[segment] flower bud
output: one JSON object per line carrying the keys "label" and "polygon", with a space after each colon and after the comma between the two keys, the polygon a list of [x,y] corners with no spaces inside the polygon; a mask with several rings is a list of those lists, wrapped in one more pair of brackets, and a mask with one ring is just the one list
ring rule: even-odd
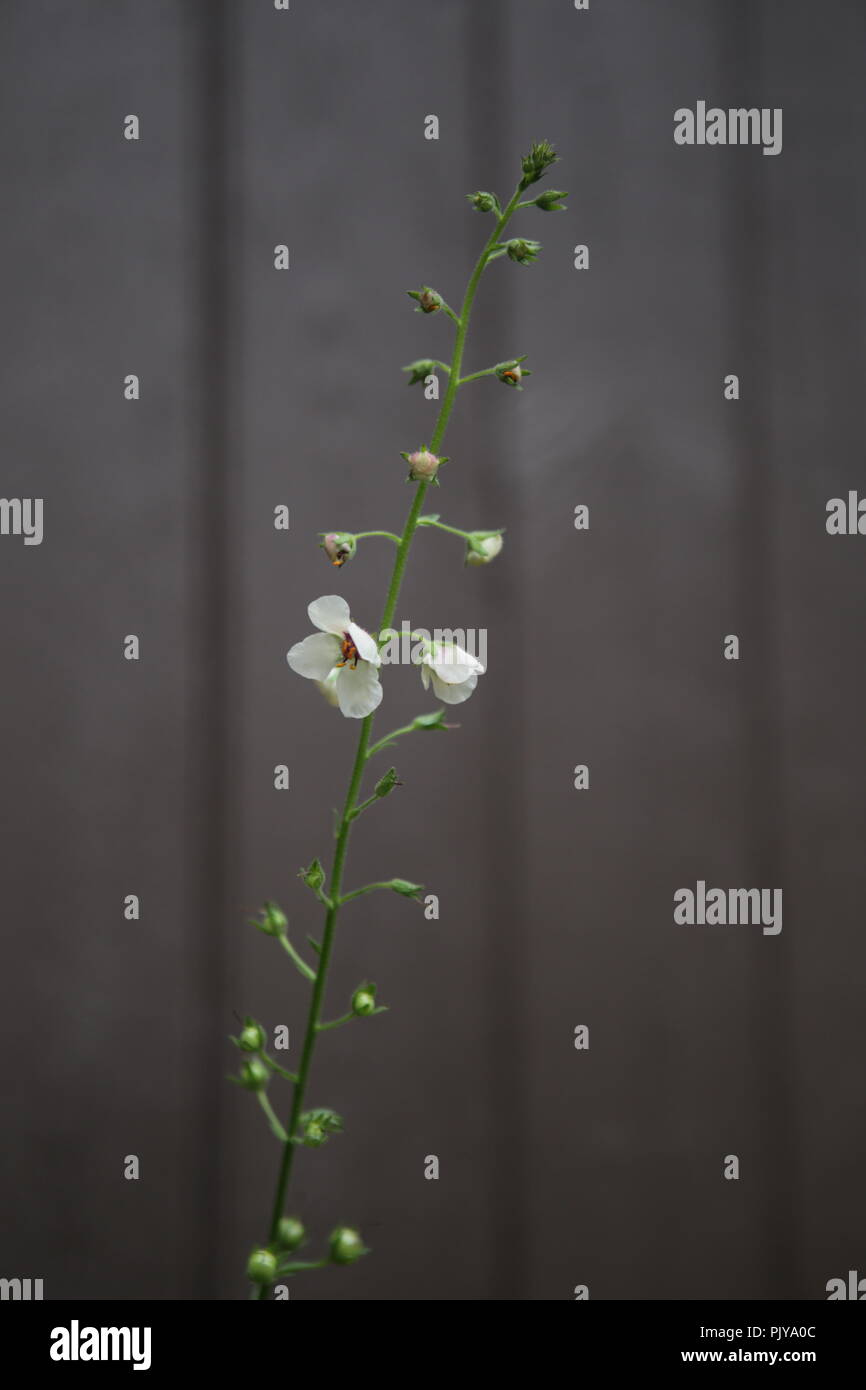
{"label": "flower bud", "polygon": [[324,535],[321,545],[331,563],[336,567],[342,567],[346,560],[352,558],[356,551],[357,544],[355,536],[351,533],[333,532]]}
{"label": "flower bud", "polygon": [[527,187],[541,178],[549,167],[560,158],[556,154],[554,149],[548,141],[534,142],[529,153],[522,159],[522,169],[523,177],[521,181],[522,187]]}
{"label": "flower bud", "polygon": [[396,769],[391,767],[381,779],[376,784],[374,788],[374,795],[379,798],[383,798],[389,794],[396,786],[402,785],[397,778]]}
{"label": "flower bud", "polygon": [[264,1062],[258,1056],[253,1056],[244,1061],[240,1069],[240,1083],[244,1088],[254,1092],[262,1092],[267,1088],[270,1078],[270,1073]]}
{"label": "flower bud", "polygon": [[279,1220],[277,1231],[277,1243],[281,1251],[292,1251],[299,1247],[305,1238],[305,1229],[302,1222],[298,1219],[293,1217],[284,1217]]}
{"label": "flower bud", "polygon": [[410,386],[425,381],[428,376],[435,374],[437,366],[435,362],[429,359],[420,359],[400,369],[411,374],[408,383]]}
{"label": "flower bud", "polygon": [[403,452],[401,456],[409,463],[409,469],[408,480],[414,482],[435,482],[440,465],[448,459],[440,459],[424,447],[410,454]]}
{"label": "flower bud", "polygon": [[420,291],[411,291],[407,293],[418,302],[418,311],[425,313],[431,313],[441,309],[443,302],[442,297],[434,290],[424,285]]}
{"label": "flower bud", "polygon": [[419,885],[397,878],[388,881],[387,886],[399,894],[408,897],[417,899],[423,888],[423,885]]}
{"label": "flower bud", "polygon": [[566,210],[562,200],[568,197],[568,193],[560,190],[555,190],[547,189],[535,199],[535,205],[541,210],[549,212],[553,211]]}
{"label": "flower bud", "polygon": [[246,1020],[238,1040],[238,1045],[242,1051],[256,1053],[260,1052],[265,1046],[266,1038],[263,1028],[253,1020]]}
{"label": "flower bud", "polygon": [[303,1136],[305,1144],[312,1147],[317,1147],[326,1142],[327,1136],[324,1127],[317,1120],[310,1120],[305,1124]]}
{"label": "flower bud", "polygon": [[516,263],[526,265],[537,259],[541,246],[537,241],[521,238],[513,238],[506,243],[506,248],[509,258]]}
{"label": "flower bud", "polygon": [[315,892],[321,889],[325,881],[325,875],[324,870],[318,858],[315,858],[308,867],[299,871],[299,875],[307,886]]}
{"label": "flower bud", "polygon": [[416,716],[411,725],[412,729],[417,730],[432,730],[439,729],[444,730],[450,727],[444,722],[445,716],[445,710],[441,708],[429,714],[425,714]]}
{"label": "flower bud", "polygon": [[375,992],[377,987],[369,982],[359,986],[352,997],[351,1006],[352,1013],[359,1017],[370,1015],[376,1008]]}
{"label": "flower bud", "polygon": [[282,936],[288,928],[288,921],[286,916],[278,906],[273,901],[267,901],[262,910],[260,919],[252,919],[255,926],[264,933],[273,936]]}
{"label": "flower bud", "polygon": [[329,1248],[330,1258],[336,1264],[351,1264],[367,1252],[359,1232],[351,1228],[345,1227],[338,1227],[331,1235]]}
{"label": "flower bud", "polygon": [[465,559],[467,564],[474,565],[481,565],[490,563],[501,552],[503,545],[503,537],[501,533],[490,534],[480,533],[471,533],[468,539],[467,551]]}
{"label": "flower bud", "polygon": [[331,1109],[321,1107],[315,1110],[305,1112],[299,1117],[302,1139],[305,1144],[316,1147],[326,1142],[329,1135],[340,1132],[343,1128],[342,1118]]}
{"label": "flower bud", "polygon": [[499,364],[495,370],[496,377],[503,383],[518,390],[522,390],[521,384],[522,378],[532,374],[529,370],[522,368],[521,364],[526,358],[522,358]]}
{"label": "flower bud", "polygon": [[266,1248],[257,1248],[251,1253],[247,1266],[247,1277],[253,1282],[259,1284],[270,1284],[276,1276],[278,1262],[274,1253]]}
{"label": "flower bud", "polygon": [[474,209],[483,212],[488,212],[495,211],[498,215],[501,211],[498,199],[494,194],[483,191],[479,191],[472,194],[465,195]]}

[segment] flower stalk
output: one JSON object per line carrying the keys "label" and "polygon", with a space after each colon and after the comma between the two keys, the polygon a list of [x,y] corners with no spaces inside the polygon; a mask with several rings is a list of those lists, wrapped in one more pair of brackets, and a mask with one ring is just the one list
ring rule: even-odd
{"label": "flower stalk", "polygon": [[[356,990],[349,1013],[327,1022],[322,1016],[340,909],[360,896],[382,888],[417,900],[423,888],[400,877],[342,891],[352,826],[359,815],[399,785],[394,768],[378,781],[372,795],[360,799],[366,765],[378,752],[413,731],[448,729],[441,709],[422,716],[371,744],[374,715],[381,698],[378,646],[392,626],[413,541],[420,527],[434,526],[463,538],[476,563],[486,563],[502,546],[502,531],[461,531],[422,514],[429,487],[438,485],[440,452],[459,388],[483,376],[497,376],[511,386],[520,383],[522,356],[461,378],[464,353],[477,289],[487,264],[505,255],[526,266],[537,257],[538,243],[524,239],[500,240],[517,208],[535,205],[552,210],[565,195],[521,205],[521,195],[557,158],[547,142],[540,142],[522,161],[522,176],[504,208],[493,193],[468,195],[475,210],[494,215],[494,224],[469,277],[459,312],[455,312],[437,291],[427,286],[409,292],[421,314],[443,313],[456,327],[451,363],[424,358],[406,368],[412,384],[439,368],[448,380],[428,445],[406,457],[415,491],[400,535],[387,531],[323,533],[322,547],[337,568],[355,555],[359,539],[383,536],[397,546],[376,639],[352,622],[346,603],[335,596],[314,601],[308,612],[318,631],[290,650],[289,665],[331,693],[345,716],[361,719],[355,753],[335,831],[333,859],[328,880],[318,859],[300,873],[326,911],[321,943],[309,939],[318,957],[313,969],[289,942],[286,918],[270,903],[258,928],[276,937],[310,987],[311,993],[297,1073],[285,1073],[262,1052],[249,1082],[283,1147],[271,1210],[268,1244],[253,1251],[248,1268],[254,1298],[264,1299],[278,1277],[329,1264],[350,1264],[367,1252],[359,1233],[343,1226],[332,1234],[327,1259],[281,1263],[281,1232],[293,1221],[303,1235],[301,1223],[285,1215],[297,1147],[315,1147],[343,1125],[330,1110],[305,1111],[316,1044],[319,1034],[384,1010],[375,1002],[375,986],[367,983]],[[422,680],[446,703],[459,703],[470,695],[484,666],[458,648],[445,652],[441,644],[431,643],[420,659]],[[271,1070],[291,1081],[293,1092],[287,1124],[283,1129],[264,1092]]]}

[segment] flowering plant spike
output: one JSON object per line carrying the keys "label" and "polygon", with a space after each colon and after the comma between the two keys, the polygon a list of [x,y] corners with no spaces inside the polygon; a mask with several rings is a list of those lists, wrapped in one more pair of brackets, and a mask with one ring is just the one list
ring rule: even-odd
{"label": "flowering plant spike", "polygon": [[[538,242],[524,237],[502,238],[515,212],[522,209],[561,211],[566,194],[554,189],[522,201],[520,196],[543,177],[558,158],[548,141],[534,144],[521,161],[517,188],[504,206],[496,194],[485,191],[467,194],[472,210],[491,217],[494,224],[470,276],[458,313],[437,290],[425,285],[408,293],[420,313],[439,317],[424,329],[441,335],[444,319],[455,325],[450,362],[424,357],[403,368],[412,385],[440,372],[447,383],[429,443],[403,451],[414,493],[402,531],[353,532],[337,527],[319,533],[326,558],[337,569],[356,557],[361,540],[383,538],[397,547],[379,627],[369,630],[355,622],[345,598],[330,593],[312,600],[306,610],[314,632],[294,644],[286,654],[291,671],[311,681],[344,718],[361,721],[345,797],[334,828],[335,844],[329,870],[317,854],[299,874],[325,914],[321,939],[307,934],[308,951],[291,940],[288,918],[275,902],[267,901],[253,925],[285,951],[311,993],[297,1072],[286,1071],[267,1054],[267,1033],[255,1019],[247,1018],[235,1044],[242,1052],[240,1075],[230,1078],[255,1097],[281,1150],[269,1226],[262,1242],[251,1250],[245,1272],[255,1299],[266,1299],[282,1279],[329,1265],[349,1266],[369,1253],[358,1229],[335,1225],[318,1259],[294,1258],[307,1236],[302,1216],[288,1210],[291,1178],[298,1150],[316,1150],[343,1131],[343,1119],[321,1104],[309,1109],[313,1057],[321,1033],[384,1013],[372,982],[359,983],[344,1014],[330,1019],[323,1016],[339,912],[359,896],[384,889],[418,902],[424,886],[401,876],[344,889],[344,872],[354,820],[392,794],[404,795],[395,767],[380,772],[364,800],[361,791],[371,760],[404,737],[417,732],[450,730],[443,707],[417,716],[408,724],[372,743],[373,718],[386,697],[383,658],[414,537],[420,527],[433,528],[462,540],[466,565],[489,565],[503,551],[503,528],[466,530],[421,513],[428,489],[440,486],[441,448],[458,390],[485,376],[520,390],[529,373],[521,355],[462,376],[470,318],[479,281],[489,263],[504,258],[529,268],[542,250]],[[462,703],[472,696],[486,667],[456,643],[414,634],[411,659],[418,666],[422,684],[445,706]],[[271,1088],[286,1082],[291,1089],[285,1125],[270,1099]],[[299,1160],[316,1162],[316,1155],[306,1152]]]}

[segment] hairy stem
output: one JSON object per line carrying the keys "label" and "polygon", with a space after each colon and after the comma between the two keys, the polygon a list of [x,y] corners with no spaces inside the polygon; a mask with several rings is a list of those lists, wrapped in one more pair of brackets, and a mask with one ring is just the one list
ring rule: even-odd
{"label": "hairy stem", "polygon": [[[321,1015],[340,904],[340,891],[355,807],[370,746],[370,738],[374,715],[363,719],[337,834],[336,845],[327,896],[329,900],[319,958],[314,981],[292,1104],[273,1203],[270,1230],[270,1242],[276,1241],[279,1222],[284,1212],[297,1144],[294,1142],[308,1087],[317,1036],[321,1030]],[[522,190],[519,186],[499,218],[474,267],[467,286],[459,316],[448,310],[457,325],[453,357],[446,390],[439,410],[429,448],[435,455],[441,446],[460,384],[460,371],[473,303],[480,279],[492,251],[516,207]],[[379,631],[389,628],[392,624],[411,547],[429,483],[419,482],[399,541]],[[266,1287],[260,1284],[256,1296],[262,1300],[267,1294]]]}

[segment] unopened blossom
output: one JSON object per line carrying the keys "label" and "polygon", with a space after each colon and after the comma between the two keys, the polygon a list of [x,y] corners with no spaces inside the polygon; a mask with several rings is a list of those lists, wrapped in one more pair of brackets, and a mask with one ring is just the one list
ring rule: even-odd
{"label": "unopened blossom", "polygon": [[356,550],[356,537],[350,533],[340,533],[332,532],[324,535],[321,545],[331,563],[336,567],[342,567],[346,560],[352,558]]}
{"label": "unopened blossom", "polygon": [[542,246],[535,240],[523,238],[515,238],[510,240],[505,244],[508,257],[517,264],[528,265],[537,259]]}
{"label": "unopened blossom", "polygon": [[442,297],[434,290],[427,286],[423,286],[420,291],[411,291],[406,293],[417,301],[418,311],[429,314],[440,309],[443,303]]}
{"label": "unopened blossom", "polygon": [[485,670],[484,665],[473,656],[452,642],[430,641],[424,644],[424,650],[419,660],[423,687],[427,690],[432,685],[435,696],[445,704],[459,704],[468,699],[476,687],[478,678]]}
{"label": "unopened blossom", "polygon": [[535,199],[535,204],[540,210],[549,211],[553,211],[566,210],[562,200],[568,197],[568,193],[561,190],[547,189]]}
{"label": "unopened blossom", "polygon": [[503,536],[499,534],[482,537],[471,537],[466,554],[466,563],[472,565],[482,565],[490,563],[501,552],[503,545]]}
{"label": "unopened blossom", "polygon": [[382,694],[378,670],[380,659],[376,642],[372,636],[352,621],[348,605],[342,597],[332,595],[319,598],[308,606],[309,619],[319,631],[293,646],[287,654],[287,662],[297,674],[324,684],[335,670],[333,684],[340,710],[345,717],[364,718],[375,710],[381,702]]}
{"label": "unopened blossom", "polygon": [[521,391],[521,382],[523,378],[532,374],[529,370],[522,368],[519,361],[507,363],[496,369],[496,376],[502,383]]}
{"label": "unopened blossom", "polygon": [[424,447],[411,453],[403,453],[402,455],[409,465],[409,480],[416,482],[435,482],[439,467],[448,459],[441,459]]}

